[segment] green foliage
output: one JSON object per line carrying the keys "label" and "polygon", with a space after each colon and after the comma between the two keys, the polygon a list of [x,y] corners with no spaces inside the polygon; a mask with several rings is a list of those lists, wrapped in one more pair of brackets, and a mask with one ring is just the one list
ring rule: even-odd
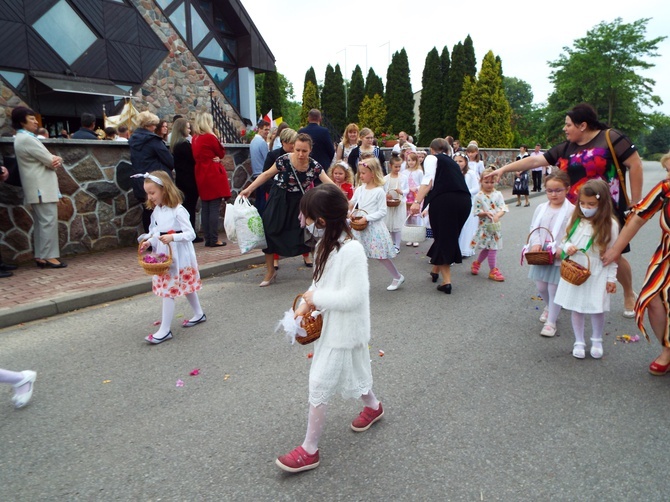
{"label": "green foliage", "polygon": [[278,117],[282,116],[282,107],[280,94],[278,72],[269,72],[264,75],[263,90],[260,109],[258,111],[261,115],[273,110],[273,117]]}
{"label": "green foliage", "polygon": [[670,152],[670,125],[662,125],[664,126],[655,127],[644,140],[646,152],[650,154],[659,153],[663,154]]}
{"label": "green foliage", "polygon": [[460,42],[454,46],[452,51],[451,64],[447,79],[447,84],[445,88],[444,113],[444,122],[446,135],[450,135],[457,139],[461,138],[459,132],[457,125],[457,117],[460,99],[463,88],[463,83],[466,75],[465,64],[465,58],[463,44]]}
{"label": "green foliage", "polygon": [[419,109],[420,122],[419,123],[419,137],[416,144],[423,145],[428,145],[435,137],[444,137],[443,124],[443,77],[441,65],[441,60],[435,47],[427,54],[422,77],[422,88]]}
{"label": "green foliage", "polygon": [[384,126],[386,122],[387,110],[383,99],[379,94],[375,94],[372,98],[366,95],[363,99],[359,111],[359,127],[363,128],[366,127],[370,128],[374,132],[379,134],[384,130]]}
{"label": "green foliage", "polygon": [[394,53],[387,72],[385,102],[387,110],[387,125],[389,131],[405,131],[410,135],[415,135],[414,108],[414,103],[413,94],[411,86],[409,64],[407,54],[404,48],[399,51]]}
{"label": "green foliage", "polygon": [[556,88],[548,100],[549,126],[562,121],[567,110],[581,102],[588,102],[595,107],[602,121],[624,131],[631,136],[636,136],[644,130],[644,123],[647,117],[641,109],[663,103],[660,98],[652,93],[655,80],[642,76],[642,70],[654,67],[646,59],[658,56],[658,45],[668,37],[659,37],[649,40],[645,39],[648,18],[640,19],[629,24],[623,23],[620,17],[610,23],[602,22],[587,32],[586,37],[575,40],[574,47],[564,47],[564,53],[555,61],[549,63],[550,67],[555,69],[549,78]]}
{"label": "green foliage", "polygon": [[465,75],[475,76],[477,71],[477,65],[474,48],[474,44],[470,36],[468,34],[463,43],[463,47],[464,67]]}
{"label": "green foliage", "polygon": [[358,116],[359,109],[365,95],[365,85],[361,69],[359,65],[356,65],[351,77],[347,99],[348,101],[348,106],[347,108],[348,112],[347,123],[358,123],[359,119]]}
{"label": "green foliage", "polygon": [[448,47],[444,46],[440,55],[440,66],[442,77],[442,117],[440,118],[441,122],[441,136],[447,136],[447,125],[445,119],[445,114],[444,112],[446,104],[448,100],[448,92],[449,78],[451,63]]}
{"label": "green foliage", "polygon": [[308,114],[311,109],[320,107],[317,89],[313,82],[311,80],[306,83],[303,93],[302,106],[300,117],[300,127],[306,126],[308,122]]}
{"label": "green foliage", "polygon": [[467,76],[465,78],[457,119],[458,128],[461,135],[460,141],[464,144],[472,140],[476,140],[481,148],[509,148],[513,146],[513,135],[511,127],[511,108],[506,98],[499,66],[491,50],[484,57],[478,78]]}
{"label": "green foliage", "polygon": [[323,115],[329,120],[331,125],[335,130],[340,132],[344,130],[346,118],[346,108],[344,82],[339,64],[333,69],[329,63],[326,69],[323,90],[321,96],[321,110]]}
{"label": "green foliage", "polygon": [[312,82],[317,92],[317,100],[319,97],[319,86],[316,77],[315,71],[313,67],[310,67],[307,71],[305,75],[305,78],[303,86],[303,91],[306,86],[308,82]]}
{"label": "green foliage", "polygon": [[[533,95],[531,87],[527,82],[514,77],[502,77],[502,81],[506,96],[512,111],[511,124],[514,135],[513,145],[518,145],[523,143],[528,144],[528,138],[533,137],[536,132],[536,124],[532,121],[533,103]],[[496,56],[496,64],[500,61]],[[534,145],[537,141],[532,142]]]}
{"label": "green foliage", "polygon": [[366,78],[365,87],[365,95],[371,98],[375,95],[384,96],[384,86],[381,77],[377,76],[373,69],[370,68]]}

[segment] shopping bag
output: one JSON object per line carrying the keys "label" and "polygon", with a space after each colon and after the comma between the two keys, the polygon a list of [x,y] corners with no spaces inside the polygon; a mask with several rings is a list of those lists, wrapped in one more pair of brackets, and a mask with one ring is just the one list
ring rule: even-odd
{"label": "shopping bag", "polygon": [[232,242],[237,242],[237,239],[235,223],[235,206],[232,204],[226,204],[224,219],[224,227],[228,240]]}
{"label": "shopping bag", "polygon": [[235,228],[238,245],[242,254],[246,253],[255,248],[266,248],[267,244],[265,239],[263,223],[257,209],[244,197],[238,197],[234,203],[235,213]]}

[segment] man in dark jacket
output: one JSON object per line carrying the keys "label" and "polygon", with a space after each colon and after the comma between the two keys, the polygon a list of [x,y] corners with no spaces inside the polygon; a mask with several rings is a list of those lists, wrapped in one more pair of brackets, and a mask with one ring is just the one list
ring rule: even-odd
{"label": "man in dark jacket", "polygon": [[320,126],[322,117],[321,112],[317,109],[311,109],[308,114],[308,125],[297,132],[300,133],[306,133],[313,139],[313,147],[310,156],[320,164],[325,171],[327,171],[333,160],[335,152],[333,141],[327,128]]}
{"label": "man in dark jacket", "polygon": [[70,139],[89,140],[100,140],[94,131],[96,119],[94,115],[90,113],[83,113],[81,117],[81,125],[80,129],[71,135]]}
{"label": "man in dark jacket", "polygon": [[[130,150],[131,163],[133,168],[133,174],[141,174],[159,170],[166,171],[173,179],[174,160],[162,138],[154,133],[160,119],[154,114],[145,110],[138,115],[138,127],[133,133],[128,142]],[[132,178],[133,194],[141,202],[146,202],[146,194],[143,187],[144,183],[144,178]],[[151,210],[144,208],[143,221],[145,232],[148,232],[151,214]]]}

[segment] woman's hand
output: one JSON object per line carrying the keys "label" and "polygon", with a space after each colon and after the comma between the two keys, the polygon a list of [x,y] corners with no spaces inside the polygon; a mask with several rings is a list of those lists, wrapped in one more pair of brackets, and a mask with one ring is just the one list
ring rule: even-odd
{"label": "woman's hand", "polygon": [[616,291],[616,283],[612,282],[607,282],[606,287],[606,292],[612,294],[614,294]]}
{"label": "woman's hand", "polygon": [[160,235],[159,239],[162,243],[167,245],[169,242],[173,242],[174,240],[174,236],[175,235],[171,234]]}
{"label": "woman's hand", "polygon": [[603,264],[603,266],[607,266],[612,263],[618,260],[622,253],[618,253],[611,248],[607,250],[606,251],[601,257]]}
{"label": "woman's hand", "polygon": [[140,252],[144,252],[150,245],[150,241],[148,240],[144,240],[140,245]]}
{"label": "woman's hand", "polygon": [[223,162],[223,158],[219,158],[218,156],[213,158],[213,162],[220,163],[222,164]]}
{"label": "woman's hand", "polygon": [[249,187],[239,192],[239,196],[246,198],[249,198],[250,193],[251,195],[251,189],[250,191]]}
{"label": "woman's hand", "polygon": [[421,205],[419,203],[415,202],[410,206],[410,214],[414,216],[415,215],[419,214],[421,209]]}
{"label": "woman's hand", "polygon": [[53,170],[55,170],[60,167],[62,167],[62,158],[58,156],[52,156],[52,166]]}

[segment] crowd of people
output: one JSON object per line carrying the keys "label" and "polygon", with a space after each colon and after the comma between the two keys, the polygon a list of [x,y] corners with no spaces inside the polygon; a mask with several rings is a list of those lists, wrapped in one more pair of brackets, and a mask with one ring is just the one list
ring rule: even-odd
{"label": "crowd of people", "polygon": [[[351,425],[353,431],[364,432],[385,414],[380,401],[374,396],[367,344],[370,336],[368,259],[378,260],[392,277],[387,290],[396,292],[406,280],[392,260],[400,253],[404,226],[426,226],[430,239],[430,277],[439,292],[453,294],[451,267],[471,256],[470,274],[477,277],[485,260],[489,266],[488,279],[498,283],[506,280],[496,259],[503,246],[503,217],[510,211],[495,184],[504,173],[513,173],[517,206],[529,206],[530,171],[534,193],[545,189],[546,199],[534,211],[524,252],[530,264],[529,275],[546,306],[540,316],[542,337],[555,337],[560,309],[570,310],[574,341],[572,355],[579,360],[586,357],[585,319],[591,316],[590,357],[602,359],[605,316],[619,281],[624,293],[623,317],[634,318],[645,337],[644,312],[663,350],[648,368],[653,376],[670,373],[670,328],[668,320],[670,283],[670,153],[660,160],[669,176],[642,197],[642,162],[634,144],[624,134],[601,123],[591,105],[579,104],[566,113],[564,129],[566,140],[543,153],[539,144],[531,154],[523,144],[515,161],[502,167],[485,166],[475,140],[462,149],[458,140],[436,137],[425,150],[416,147],[404,131],[388,162],[376,142],[373,130],[350,123],[334,145],[317,109],[309,112],[309,124],[298,132],[285,125],[273,138],[270,124],[261,120],[250,148],[252,180],[238,195],[254,199],[263,224],[267,246],[264,250],[266,270],[260,288],[276,283],[281,257],[301,256],[314,273],[311,287],[302,294],[294,315],[300,317],[315,309],[324,312],[324,329],[315,345],[309,380],[309,412],[305,442],[276,461],[279,468],[296,473],[319,465],[318,441],[323,430],[328,402],[335,394],[363,399],[364,409]],[[201,287],[195,250],[195,210],[198,197],[202,202],[202,222],[205,246],[224,246],[218,235],[220,203],[232,195],[223,161],[226,151],[216,135],[211,115],[202,112],[192,124],[178,116],[171,129],[153,113],[141,112],[139,126],[129,138],[135,196],[146,204],[145,233],[140,238],[141,246],[175,256],[168,273],[153,277],[153,290],[162,300],[163,317],[158,331],[145,339],[153,345],[171,339],[175,298],[185,296],[194,313],[182,326],[193,327],[207,320],[196,293]],[[17,132],[15,146],[27,203],[31,205],[35,221],[35,261],[41,268],[61,268],[54,229],[54,206],[58,199],[56,172],[63,160],[50,154],[36,136],[35,112],[18,107],[11,116]],[[659,210],[663,237],[650,263],[639,297],[634,291],[630,264],[623,256],[637,231]],[[0,381],[15,385],[15,406],[28,404],[36,374],[0,370]],[[410,238],[405,246],[417,247],[420,243]],[[542,261],[531,263],[530,256],[542,255]],[[88,135],[82,119],[81,137]]]}

